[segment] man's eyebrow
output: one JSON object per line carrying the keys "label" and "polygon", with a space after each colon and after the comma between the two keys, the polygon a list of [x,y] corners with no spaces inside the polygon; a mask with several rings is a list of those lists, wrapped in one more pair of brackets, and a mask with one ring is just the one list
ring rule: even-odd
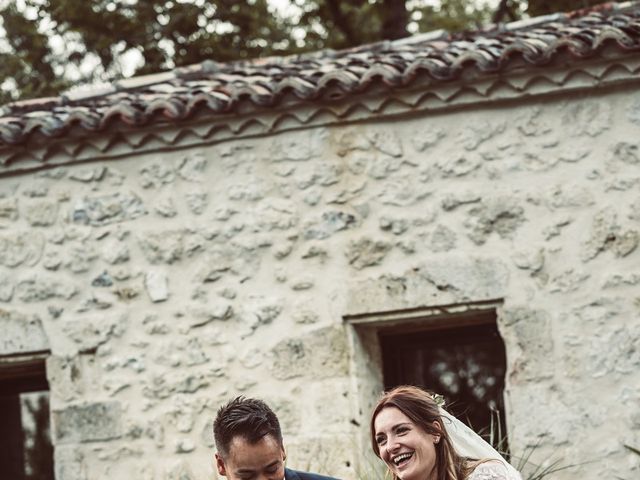
{"label": "man's eyebrow", "polygon": [[[254,469],[249,469],[241,468],[236,470],[237,475],[238,474],[243,474],[254,473]],[[280,463],[280,460],[276,460],[262,468],[266,469],[277,465]]]}

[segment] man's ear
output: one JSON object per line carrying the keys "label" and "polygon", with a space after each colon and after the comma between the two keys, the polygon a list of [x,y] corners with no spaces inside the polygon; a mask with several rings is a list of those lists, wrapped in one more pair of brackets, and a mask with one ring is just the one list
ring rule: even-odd
{"label": "man's ear", "polygon": [[217,470],[219,474],[226,477],[227,476],[225,464],[223,459],[219,453],[216,453],[215,456]]}
{"label": "man's ear", "polygon": [[287,454],[286,455],[286,450],[283,445],[282,450],[283,458],[283,462],[286,462]]}

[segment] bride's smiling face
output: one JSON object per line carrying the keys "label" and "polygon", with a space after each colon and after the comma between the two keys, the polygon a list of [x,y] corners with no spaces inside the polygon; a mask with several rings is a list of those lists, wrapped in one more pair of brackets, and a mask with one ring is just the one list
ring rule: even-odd
{"label": "bride's smiling face", "polygon": [[381,409],[374,421],[375,439],[381,459],[385,462],[393,474],[402,480],[426,480],[435,478],[436,451],[434,446],[439,440],[439,436],[427,433],[410,420],[402,411],[392,406]]}

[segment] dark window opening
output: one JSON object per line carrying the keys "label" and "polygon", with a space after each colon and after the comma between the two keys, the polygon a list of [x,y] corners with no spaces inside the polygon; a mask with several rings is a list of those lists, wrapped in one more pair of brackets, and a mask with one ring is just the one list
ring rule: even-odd
{"label": "dark window opening", "polygon": [[506,364],[505,347],[497,329],[495,311],[463,315],[462,321],[449,322],[445,327],[406,331],[390,330],[378,330],[382,352],[385,390],[404,383],[419,386],[444,396],[449,411],[472,428],[501,451],[507,451],[503,393]]}
{"label": "dark window opening", "polygon": [[3,433],[0,437],[0,471],[4,477],[14,480],[54,480],[53,451],[50,433],[49,387],[46,379],[44,357],[40,356],[27,359],[5,358],[0,359],[0,423],[3,427]]}

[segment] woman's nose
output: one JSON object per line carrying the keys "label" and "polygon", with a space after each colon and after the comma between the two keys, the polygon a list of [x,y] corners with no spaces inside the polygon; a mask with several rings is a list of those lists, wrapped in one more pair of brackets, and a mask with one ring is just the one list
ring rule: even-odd
{"label": "woman's nose", "polygon": [[389,453],[393,453],[397,451],[398,450],[400,445],[399,444],[395,437],[394,437],[387,439],[387,443],[386,448]]}

